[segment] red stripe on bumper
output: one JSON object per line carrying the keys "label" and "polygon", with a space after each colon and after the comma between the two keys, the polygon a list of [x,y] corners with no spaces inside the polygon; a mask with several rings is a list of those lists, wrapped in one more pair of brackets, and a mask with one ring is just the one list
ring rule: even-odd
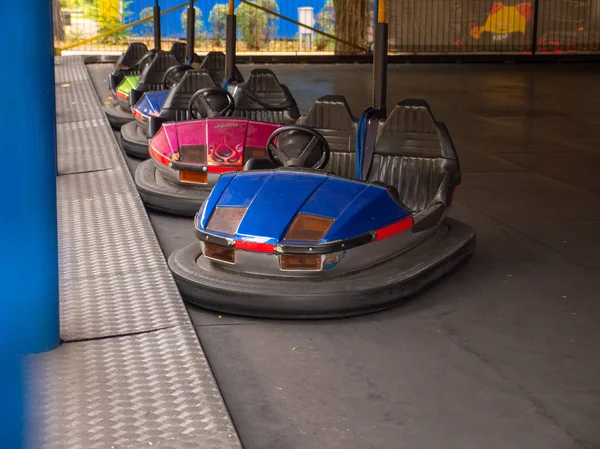
{"label": "red stripe on bumper", "polygon": [[153,159],[157,160],[157,161],[163,165],[168,166],[170,165],[171,160],[163,155],[151,145],[149,145],[150,153]]}
{"label": "red stripe on bumper", "polygon": [[381,240],[392,236],[411,228],[413,224],[412,216],[407,218],[386,227],[380,229],[376,231],[375,241]]}
{"label": "red stripe on bumper", "polygon": [[237,166],[217,166],[209,165],[208,168],[208,172],[211,173],[222,173],[234,171],[238,171],[242,170],[242,166],[241,165]]}
{"label": "red stripe on bumper", "polygon": [[241,249],[247,251],[265,253],[274,253],[275,244],[269,244],[253,242],[243,241],[235,241],[235,249]]}

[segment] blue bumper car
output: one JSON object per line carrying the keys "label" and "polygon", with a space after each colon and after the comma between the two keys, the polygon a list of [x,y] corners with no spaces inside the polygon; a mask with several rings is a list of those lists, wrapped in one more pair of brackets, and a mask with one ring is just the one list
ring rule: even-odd
{"label": "blue bumper car", "polygon": [[[455,190],[461,180],[459,161],[446,127],[435,120],[426,102],[418,100],[407,100],[398,104],[387,119],[367,118],[356,124],[343,97],[330,96],[319,99],[300,125],[281,127],[272,134],[267,145],[268,159],[250,159],[241,171],[223,174],[195,217],[194,223],[197,240],[173,253],[168,263],[184,298],[200,306],[222,312],[255,316],[311,319],[357,315],[391,307],[447,274],[471,256],[475,247],[475,231],[465,223],[447,217]],[[349,144],[353,139],[357,144],[353,152]]]}

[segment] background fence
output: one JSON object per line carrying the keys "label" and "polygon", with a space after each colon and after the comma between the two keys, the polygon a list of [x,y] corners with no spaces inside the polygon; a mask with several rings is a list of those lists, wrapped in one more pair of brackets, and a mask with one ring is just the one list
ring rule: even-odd
{"label": "background fence", "polygon": [[[387,0],[390,53],[579,53],[600,52],[600,0],[501,0]],[[235,4],[238,24],[238,52],[282,54],[301,52],[328,54],[364,53],[371,48],[374,0],[251,0],[257,5],[352,43],[359,47],[353,47],[315,33],[308,29],[270,14],[245,2],[237,0]],[[62,48],[152,15],[153,0],[53,0],[55,17],[55,47]],[[226,0],[197,0],[196,5],[196,52],[224,50]],[[121,52],[130,41],[145,41],[152,47],[153,24],[150,20],[107,37],[76,46],[74,50],[109,52]],[[185,38],[186,5],[161,17],[163,45],[167,49],[171,42]],[[160,0],[162,11],[182,4],[186,0]]]}

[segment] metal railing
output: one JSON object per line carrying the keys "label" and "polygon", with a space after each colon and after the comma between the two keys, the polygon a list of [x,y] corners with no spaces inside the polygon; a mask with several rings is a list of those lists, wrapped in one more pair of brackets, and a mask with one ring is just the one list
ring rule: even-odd
{"label": "metal railing", "polygon": [[[387,0],[387,9],[389,24],[389,54],[531,54],[600,53],[600,0]],[[369,53],[372,45],[373,25],[373,10],[379,0],[236,0],[238,54],[296,54],[363,55]],[[102,52],[121,52],[130,41],[143,41],[151,46],[153,38],[152,13],[153,0],[52,0],[54,4],[55,28],[55,48]],[[196,51],[200,53],[215,50],[225,51],[226,0],[197,0],[196,5]],[[186,10],[184,0],[160,0],[163,16],[161,20],[163,46],[167,49],[171,42],[185,38]]]}

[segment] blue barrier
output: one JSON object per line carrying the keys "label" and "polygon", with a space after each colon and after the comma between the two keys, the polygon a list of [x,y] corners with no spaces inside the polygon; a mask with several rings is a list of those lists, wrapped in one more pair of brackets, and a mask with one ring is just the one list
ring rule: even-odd
{"label": "blue barrier", "polygon": [[5,59],[0,68],[0,98],[3,106],[0,114],[3,167],[0,177],[0,330],[0,356],[41,352],[59,346],[58,279],[57,218],[56,201],[56,147],[54,63],[52,37],[51,4],[50,0],[33,0],[26,4],[15,1],[0,1],[0,47]]}
{"label": "blue barrier", "polygon": [[56,202],[56,146],[54,66],[52,39],[51,4],[50,0],[33,0],[26,4],[14,1],[0,1],[0,53],[6,58],[0,67],[0,97],[3,106],[0,113],[3,168],[0,178],[0,424],[0,446],[15,449],[25,447],[26,421],[22,355],[49,350],[59,346],[57,219]]}

